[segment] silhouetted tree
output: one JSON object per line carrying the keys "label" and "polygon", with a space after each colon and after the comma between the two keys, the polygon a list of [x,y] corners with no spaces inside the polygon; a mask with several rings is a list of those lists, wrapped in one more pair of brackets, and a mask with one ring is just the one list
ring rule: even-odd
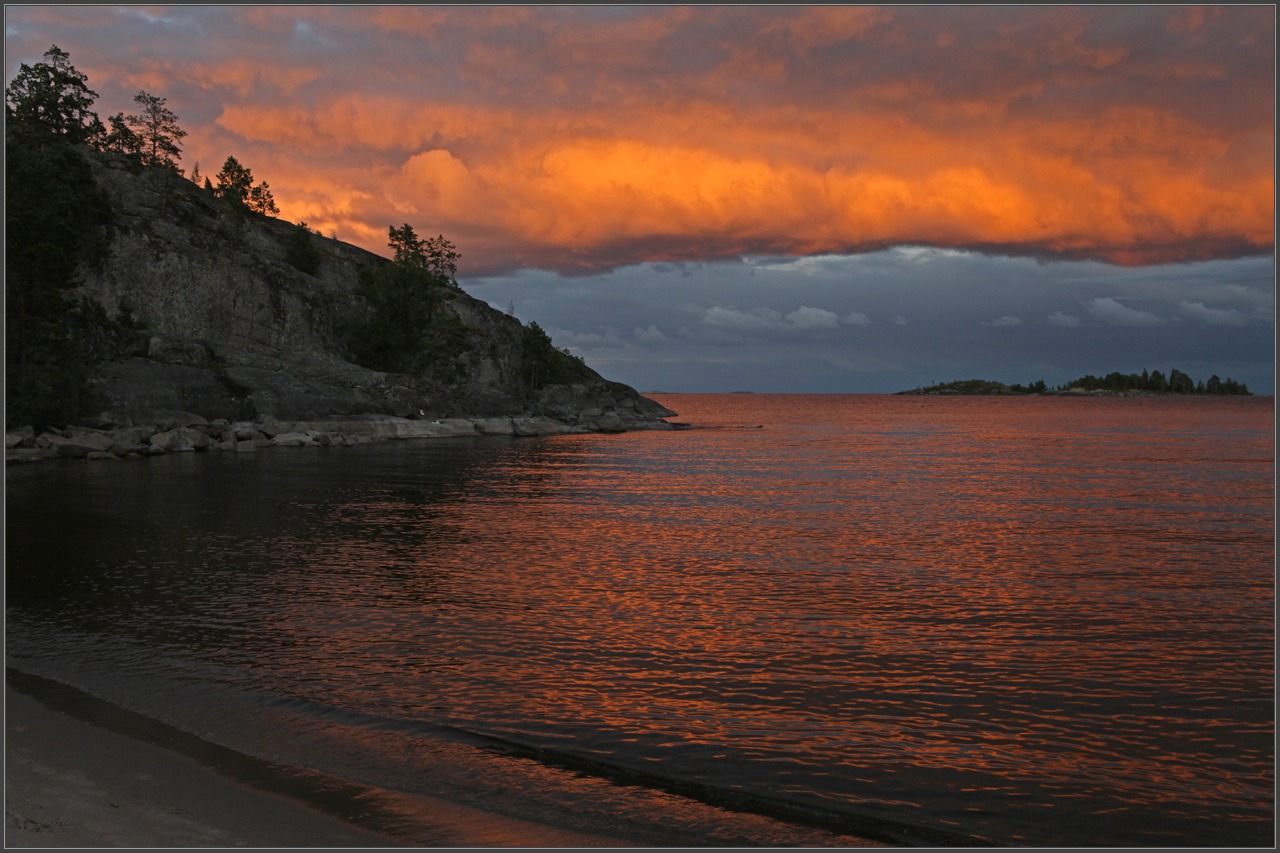
{"label": "silhouetted tree", "polygon": [[264,215],[277,215],[279,211],[268,185],[265,181],[250,187],[247,203],[249,209]]}
{"label": "silhouetted tree", "polygon": [[215,190],[216,195],[234,206],[247,209],[249,196],[253,186],[253,177],[251,171],[245,167],[233,156],[228,156],[216,177],[217,183]]}
{"label": "silhouetted tree", "polygon": [[105,150],[132,156],[136,156],[141,153],[143,146],[143,139],[131,129],[122,112],[108,118],[110,128],[103,139],[102,146]]}
{"label": "silhouetted tree", "polygon": [[1170,371],[1168,382],[1168,392],[1178,394],[1189,394],[1194,392],[1195,386],[1193,381],[1190,376],[1175,368]]}
{"label": "silhouetted tree", "polygon": [[44,61],[33,65],[21,64],[18,73],[6,89],[6,112],[9,121],[43,128],[74,143],[90,143],[104,130],[101,122],[91,108],[99,95],[87,86],[87,77],[71,64],[68,53],[53,45],[43,55]]}
{"label": "silhouetted tree", "polygon": [[389,234],[388,245],[393,251],[393,260],[398,263],[425,268],[423,246],[422,242],[417,236],[412,226],[406,222],[401,228],[389,227]]}
{"label": "silhouetted tree", "polygon": [[461,256],[456,250],[456,246],[441,235],[425,240],[418,238],[412,226],[406,223],[399,228],[389,227],[389,246],[392,250],[396,262],[419,268],[440,276],[450,284],[456,286],[457,263]]}
{"label": "silhouetted tree", "polygon": [[217,176],[217,187],[213,189],[217,196],[230,204],[235,211],[251,211],[265,215],[277,215],[279,211],[268,185],[265,181],[255,186],[251,170],[244,166],[234,156],[228,156]]}
{"label": "silhouetted tree", "polygon": [[188,133],[178,125],[177,116],[165,106],[166,100],[140,90],[134,97],[134,102],[140,106],[140,112],[125,117],[142,142],[141,152],[144,164],[161,165],[176,169],[181,150],[179,143]]}

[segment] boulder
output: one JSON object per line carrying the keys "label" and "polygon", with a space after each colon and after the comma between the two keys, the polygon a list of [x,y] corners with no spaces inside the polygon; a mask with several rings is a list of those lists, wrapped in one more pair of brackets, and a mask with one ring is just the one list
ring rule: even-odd
{"label": "boulder", "polygon": [[311,437],[304,433],[285,432],[276,435],[270,439],[270,445],[275,446],[297,447],[312,446],[316,444]]}
{"label": "boulder", "polygon": [[617,412],[609,411],[590,421],[590,425],[586,422],[579,422],[584,426],[595,431],[607,433],[620,433],[628,430],[628,424]]}
{"label": "boulder", "polygon": [[291,431],[289,427],[272,416],[267,416],[260,422],[255,427],[257,431],[269,438],[273,438],[277,435],[286,433]]}
{"label": "boulder", "polygon": [[68,440],[59,431],[52,428],[49,428],[34,439],[34,447],[47,450],[52,449],[56,452],[56,448],[60,445],[68,443]]}
{"label": "boulder", "polygon": [[174,451],[181,452],[207,448],[210,443],[209,437],[202,430],[191,427],[178,427],[171,430],[157,433],[150,437],[150,444],[152,448],[158,448],[162,451]]}
{"label": "boulder", "polygon": [[106,451],[115,441],[110,435],[91,429],[80,427],[70,427],[67,432],[67,436],[58,446],[58,454],[63,457],[80,458],[86,458],[90,453]]}
{"label": "boulder", "polygon": [[36,434],[34,428],[28,425],[19,428],[15,430],[6,432],[5,439],[5,443],[6,449],[17,448],[30,448],[34,446]]}
{"label": "boulder", "polygon": [[570,426],[561,421],[541,416],[512,418],[514,429],[516,435],[526,437],[538,436],[559,435],[565,434],[571,431]]}

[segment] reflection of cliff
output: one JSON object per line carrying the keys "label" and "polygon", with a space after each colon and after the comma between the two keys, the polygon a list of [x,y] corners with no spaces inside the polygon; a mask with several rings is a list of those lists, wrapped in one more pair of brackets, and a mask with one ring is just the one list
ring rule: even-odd
{"label": "reflection of cliff", "polygon": [[[441,309],[459,333],[447,352],[451,371],[425,370],[418,376],[367,370],[348,361],[351,332],[366,306],[357,291],[361,271],[389,263],[386,259],[276,219],[232,211],[198,186],[163,168],[142,168],[114,155],[85,150],[94,178],[109,198],[114,215],[109,254],[101,269],[85,269],[81,294],[101,306],[109,319],[132,317],[132,330],[113,358],[99,364],[96,377],[120,423],[153,410],[173,410],[235,421],[271,416],[290,420],[361,413],[421,417],[545,414],[589,429],[631,428],[672,414],[623,385],[611,383],[559,350],[554,353],[574,363],[569,385],[531,385],[522,323],[457,289],[450,289]],[[313,273],[303,271],[290,262],[303,235],[320,259]]]}
{"label": "reflection of cliff", "polygon": [[[246,641],[240,633],[249,628],[266,643],[287,635],[285,613],[296,612],[299,602],[318,608],[335,605],[333,589],[353,602],[365,595],[395,594],[421,603],[438,581],[430,555],[442,543],[457,544],[463,535],[446,511],[447,505],[467,499],[476,482],[491,478],[493,469],[533,454],[542,443],[491,437],[417,442],[388,442],[367,447],[361,454],[275,453],[254,456],[173,454],[150,461],[151,476],[124,484],[106,465],[21,467],[10,472],[8,523],[27,532],[12,540],[8,555],[9,604],[37,614],[53,630],[92,631],[102,623],[147,644],[203,647],[210,654]],[[266,601],[277,614],[268,625],[248,616]],[[64,536],[66,523],[80,531],[78,536]],[[200,470],[196,480],[184,474]]]}

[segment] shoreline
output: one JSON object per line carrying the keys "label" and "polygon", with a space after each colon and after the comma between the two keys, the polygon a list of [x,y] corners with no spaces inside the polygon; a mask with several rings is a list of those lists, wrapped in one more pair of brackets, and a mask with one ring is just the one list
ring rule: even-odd
{"label": "shoreline", "polygon": [[[7,667],[5,690],[6,749],[5,846],[18,848],[131,847],[305,847],[358,849],[395,848],[661,848],[758,846],[749,830],[715,839],[654,826],[632,833],[622,827],[578,828],[570,821],[511,816],[446,798],[363,785],[304,768],[277,764],[226,748],[58,681]],[[783,820],[795,832],[795,846],[849,848],[928,845],[931,833],[909,831],[896,842],[851,832],[819,829]],[[776,819],[754,811],[746,818],[769,833]],[[695,808],[718,809],[695,798],[688,803]]]}
{"label": "shoreline", "polygon": [[6,465],[29,464],[58,459],[116,460],[194,451],[254,452],[275,447],[345,447],[391,440],[501,436],[518,438],[592,434],[609,434],[646,430],[672,430],[681,428],[658,417],[647,418],[633,413],[625,417],[612,413],[587,427],[543,416],[456,417],[430,420],[382,415],[335,416],[305,420],[282,420],[270,417],[252,421],[209,420],[191,413],[169,412],[142,425],[102,428],[74,425],[63,428],[46,428],[39,432],[29,426],[6,431]]}
{"label": "shoreline", "polygon": [[637,841],[599,836],[496,814],[442,800],[420,803],[411,819],[378,807],[381,795],[394,800],[395,792],[382,792],[253,759],[63,685],[9,669],[5,687],[6,760],[4,841],[6,847],[311,847],[355,849],[399,847],[641,847]]}

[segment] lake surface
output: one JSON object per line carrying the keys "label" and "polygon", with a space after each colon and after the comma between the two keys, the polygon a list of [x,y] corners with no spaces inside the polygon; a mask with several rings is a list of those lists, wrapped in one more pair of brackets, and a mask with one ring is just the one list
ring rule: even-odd
{"label": "lake surface", "polygon": [[660,845],[682,843],[840,846],[861,835],[896,843],[984,843],[1061,846],[1272,845],[1274,828],[1274,412],[1271,398],[952,398],[816,395],[653,395],[695,430],[525,439],[491,437],[29,466],[7,471],[7,654],[9,666],[64,683],[245,754],[365,786],[404,839],[421,837],[420,804],[432,796]]}

